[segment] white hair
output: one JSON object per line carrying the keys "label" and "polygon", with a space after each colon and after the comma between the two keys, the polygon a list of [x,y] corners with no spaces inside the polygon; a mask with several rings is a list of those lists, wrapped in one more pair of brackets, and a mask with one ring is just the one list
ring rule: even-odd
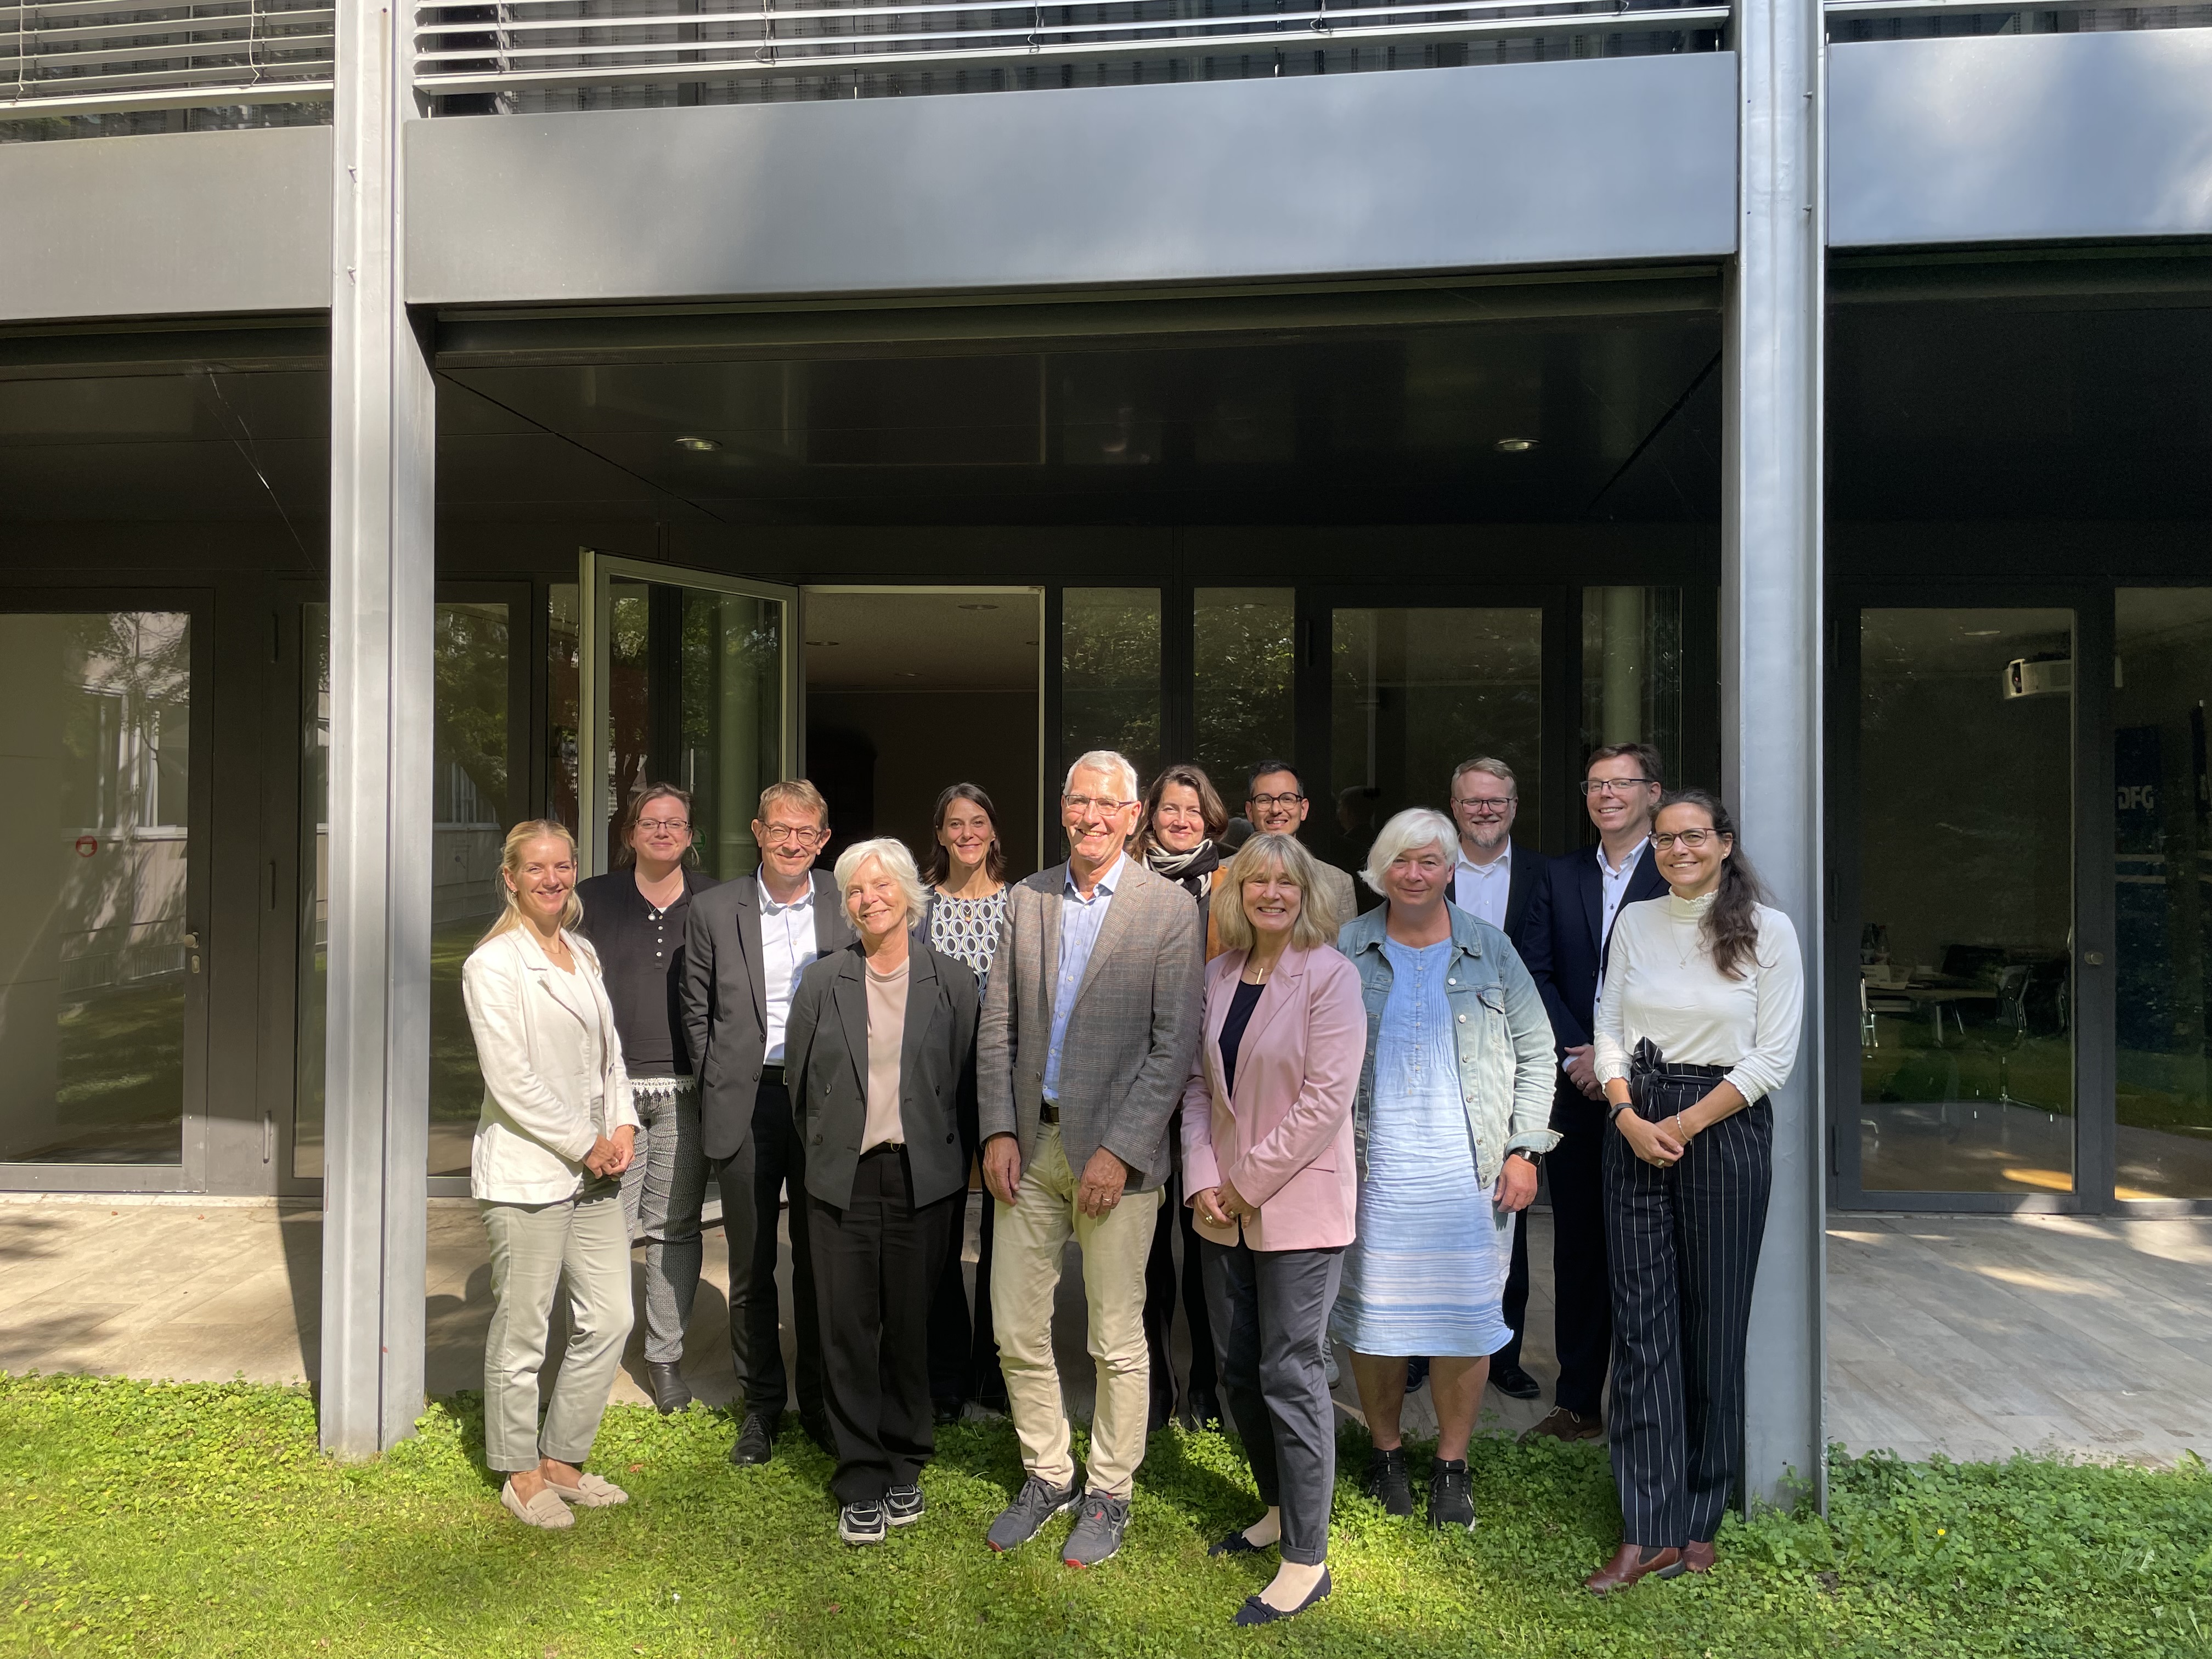
{"label": "white hair", "polygon": [[1120,779],[1124,801],[1135,801],[1140,797],[1138,772],[1133,763],[1119,752],[1109,750],[1093,750],[1080,755],[1069,768],[1063,787],[1063,793],[1072,792],[1073,776],[1078,771],[1088,769],[1112,773]]}
{"label": "white hair", "polygon": [[912,854],[903,843],[893,838],[879,838],[856,842],[841,854],[835,865],[833,878],[842,904],[865,866],[876,862],[896,885],[906,905],[908,927],[918,921],[928,899]]}
{"label": "white hair", "polygon": [[1459,851],[1458,830],[1450,819],[1431,807],[1405,809],[1390,818],[1382,828],[1372,844],[1362,878],[1371,890],[1380,895],[1387,892],[1381,878],[1392,863],[1406,854],[1433,846],[1445,863],[1456,865]]}

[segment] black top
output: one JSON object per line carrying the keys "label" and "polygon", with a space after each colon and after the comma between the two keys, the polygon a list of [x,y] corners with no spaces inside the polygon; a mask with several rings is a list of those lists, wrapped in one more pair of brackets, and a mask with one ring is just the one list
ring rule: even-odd
{"label": "black top", "polygon": [[1238,981],[1229,1011],[1224,1017],[1218,1041],[1227,1090],[1233,1094],[1238,1052],[1245,1030],[1265,988],[1263,985]]}
{"label": "black top", "polygon": [[581,881],[575,890],[585,909],[579,930],[596,950],[623,1044],[624,1065],[633,1077],[688,1075],[692,1070],[683,1032],[679,994],[686,926],[691,897],[718,884],[687,868],[684,872],[684,892],[665,910],[656,910],[638,890],[634,868],[624,867]]}

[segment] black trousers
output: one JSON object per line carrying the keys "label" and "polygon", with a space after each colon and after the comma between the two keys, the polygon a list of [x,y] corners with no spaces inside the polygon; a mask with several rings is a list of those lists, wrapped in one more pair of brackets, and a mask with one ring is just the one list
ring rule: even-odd
{"label": "black trousers", "polygon": [[927,1340],[928,1310],[956,1200],[952,1195],[917,1209],[903,1147],[884,1145],[863,1154],[857,1164],[850,1204],[840,1209],[807,1194],[830,1425],[838,1459],[831,1488],[841,1504],[878,1502],[892,1486],[913,1485],[934,1449]]}
{"label": "black trousers", "polygon": [[1515,1228],[1508,1273],[1502,1300],[1502,1317],[1512,1333],[1507,1344],[1491,1356],[1492,1376],[1504,1368],[1519,1368],[1529,1291],[1528,1211],[1522,1211],[1519,1224]]}
{"label": "black trousers", "polygon": [[1607,1124],[1604,1103],[1591,1101],[1562,1075],[1558,1084],[1551,1126],[1563,1136],[1545,1162],[1553,1212],[1556,1352],[1560,1370],[1555,1404],[1583,1416],[1595,1416],[1601,1408],[1613,1339],[1613,1301],[1607,1239],[1606,1160],[1618,1136]]}
{"label": "black trousers", "polygon": [[[1747,1331],[1771,1182],[1771,1110],[1760,1101],[1697,1134],[1676,1165],[1664,1169],[1642,1162],[1616,1131],[1604,1152],[1615,1328],[1611,1449],[1626,1540],[1655,1548],[1712,1540],[1741,1471]],[[1692,1105],[1711,1089],[1709,1079],[1681,1079],[1654,1074],[1640,1079],[1643,1099],[1635,1109],[1654,1122]]]}
{"label": "black trousers", "polygon": [[[1150,1358],[1150,1423],[1158,1427],[1175,1413],[1178,1395],[1172,1361],[1171,1333],[1179,1287],[1190,1334],[1191,1360],[1182,1398],[1217,1393],[1218,1379],[1215,1342],[1210,1322],[1200,1241],[1194,1226],[1180,1170],[1168,1180],[1146,1267],[1146,1295],[1143,1319]],[[1182,1263],[1179,1270],[1175,1259],[1176,1231],[1181,1231]],[[1170,1129],[1172,1142],[1179,1146],[1179,1115]]]}
{"label": "black trousers", "polygon": [[[928,1332],[932,1399],[949,1405],[972,1400],[1003,1408],[1006,1397],[999,1368],[989,1297],[995,1206],[988,1191],[977,1194],[963,1189],[947,1200],[952,1207],[945,1250],[931,1301]],[[981,1199],[979,1258],[975,1272],[972,1317],[963,1269],[963,1254],[968,1205],[975,1198]]]}
{"label": "black trousers", "polygon": [[797,1340],[796,1403],[803,1421],[817,1426],[824,1421],[823,1367],[801,1147],[785,1085],[764,1079],[759,1085],[748,1144],[728,1158],[708,1161],[721,1199],[731,1276],[730,1332],[733,1370],[748,1412],[760,1412],[775,1425],[793,1401],[781,1350],[780,1297],[776,1282],[779,1212],[787,1188],[790,1195],[789,1231],[793,1257],[793,1320]]}

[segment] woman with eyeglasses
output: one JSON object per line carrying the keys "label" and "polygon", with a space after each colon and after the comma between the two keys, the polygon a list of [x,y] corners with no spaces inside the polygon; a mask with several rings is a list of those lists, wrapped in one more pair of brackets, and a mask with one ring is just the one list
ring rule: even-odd
{"label": "woman with eyeglasses", "polygon": [[[1150,1430],[1159,1430],[1176,1412],[1177,1393],[1172,1358],[1172,1325],[1178,1291],[1175,1235],[1182,1232],[1181,1294],[1189,1332],[1192,1355],[1182,1400],[1183,1417],[1197,1427],[1220,1418],[1217,1369],[1195,1231],[1179,1174],[1170,1179],[1169,1198],[1161,1206],[1146,1269],[1145,1326],[1151,1363]],[[1185,888],[1206,917],[1205,957],[1209,963],[1223,951],[1221,931],[1210,901],[1223,876],[1224,860],[1218,845],[1228,826],[1228,813],[1208,775],[1196,765],[1182,763],[1167,767],[1155,778],[1143,801],[1135,848],[1148,869]],[[1181,1108],[1170,1124],[1170,1146],[1181,1146]]]}
{"label": "woman with eyeglasses", "polygon": [[702,1146],[698,1087],[684,1035],[680,994],[684,939],[692,896],[718,884],[696,872],[689,792],[672,785],[654,783],[631,797],[615,836],[617,868],[576,884],[583,914],[579,930],[597,951],[618,1029],[641,1127],[621,1190],[629,1236],[645,1239],[646,1363],[650,1393],[663,1414],[680,1410],[692,1399],[681,1371],[686,1329],[701,1271],[703,1248],[701,1223],[707,1169]]}
{"label": "woman with eyeglasses", "polygon": [[1604,1171],[1613,1314],[1612,1460],[1624,1518],[1624,1540],[1614,1558],[1586,1582],[1595,1594],[1713,1566],[1715,1534],[1740,1472],[1747,1321],[1771,1182],[1772,1093],[1790,1079],[1797,1053],[1805,997],[1801,948],[1790,918],[1766,905],[1723,803],[1702,790],[1666,795],[1655,816],[1651,845],[1668,894],[1623,906],[1613,930],[1595,1024],[1595,1066],[1611,1120]]}

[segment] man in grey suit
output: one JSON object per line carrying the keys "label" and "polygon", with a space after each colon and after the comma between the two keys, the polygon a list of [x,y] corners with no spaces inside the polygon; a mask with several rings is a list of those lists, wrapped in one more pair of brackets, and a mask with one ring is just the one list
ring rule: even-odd
{"label": "man in grey suit", "polygon": [[[852,940],[854,933],[829,877],[811,868],[829,834],[826,803],[812,784],[802,780],[775,783],[763,792],[751,831],[763,854],[758,870],[695,896],[686,929],[682,1003],[687,1043],[700,1083],[702,1152],[720,1193],[731,1274],[730,1334],[734,1371],[744,1395],[745,1413],[730,1460],[739,1466],[768,1462],[789,1395],[781,1342],[781,1313],[776,1282],[779,1209],[788,1189],[797,1358],[797,1403],[804,1429],[819,1445],[830,1445],[811,1250],[806,1229],[803,1158],[783,1072],[785,1030],[793,996],[808,963]],[[687,1322],[696,1282],[679,1291],[679,1309]]]}
{"label": "man in grey suit", "polygon": [[[1070,858],[1008,890],[1007,933],[991,973],[978,1036],[978,1089],[984,1178],[998,1204],[991,1300],[1001,1361],[1027,1477],[1019,1493],[988,1530],[988,1543],[1001,1552],[1030,1540],[1053,1514],[1081,1504],[1061,1556],[1069,1566],[1093,1566],[1115,1553],[1126,1529],[1134,1473],[1143,1458],[1148,1418],[1150,1359],[1142,1321],[1145,1267],[1171,1157],[1167,1126],[1192,1063],[1201,1026],[1201,918],[1186,890],[1124,854],[1139,810],[1139,778],[1124,757],[1103,750],[1085,754],[1070,770],[1060,804]],[[1052,1342],[1052,1316],[1066,1242],[1079,1243],[1097,1387],[1087,1485],[1078,1482]]]}
{"label": "man in grey suit", "polygon": [[[1311,807],[1297,770],[1288,761],[1269,757],[1255,763],[1249,773],[1245,814],[1255,832],[1298,836]],[[1352,878],[1343,870],[1316,856],[1322,891],[1337,926],[1341,927],[1359,913]]]}

